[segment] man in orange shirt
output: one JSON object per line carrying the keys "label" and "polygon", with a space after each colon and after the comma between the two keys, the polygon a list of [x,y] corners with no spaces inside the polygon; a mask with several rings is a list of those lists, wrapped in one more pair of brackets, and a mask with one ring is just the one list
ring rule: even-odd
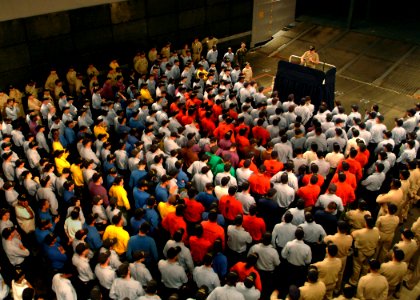
{"label": "man in orange shirt", "polygon": [[319,166],[313,163],[310,167],[311,173],[311,174],[305,174],[302,180],[303,185],[307,185],[309,183],[312,176],[316,176],[318,179],[317,185],[321,187],[323,186],[325,179],[324,181],[324,177],[319,174],[318,175],[319,167]]}
{"label": "man in orange shirt", "polygon": [[209,250],[213,243],[203,237],[203,226],[200,224],[196,224],[194,228],[194,235],[190,236],[189,240],[189,244],[191,252],[191,255],[195,264],[201,264],[205,255],[207,254]]}
{"label": "man in orange shirt", "polygon": [[263,218],[258,217],[256,216],[257,212],[257,206],[254,204],[250,206],[249,211],[249,215],[244,215],[242,225],[246,231],[250,234],[254,242],[256,243],[261,241],[263,236],[266,231],[266,226]]}
{"label": "man in orange shirt", "polygon": [[263,165],[261,165],[258,172],[251,175],[248,180],[249,181],[251,193],[254,195],[254,198],[260,198],[265,195],[266,195],[271,186],[270,185],[270,177],[266,175],[266,167]]}
{"label": "man in orange shirt", "polygon": [[364,143],[360,143],[358,144],[359,148],[358,153],[355,158],[360,164],[363,169],[369,161],[370,154],[369,151]]}
{"label": "man in orange shirt", "polygon": [[242,205],[240,201],[236,199],[234,195],[236,194],[237,188],[236,186],[231,186],[228,190],[228,195],[225,195],[220,198],[219,203],[219,209],[221,213],[227,222],[231,224],[234,220],[237,215],[239,214],[243,215],[243,209]]}
{"label": "man in orange shirt", "polygon": [[187,194],[188,192],[188,198],[184,198],[186,209],[185,207],[184,217],[187,222],[196,223],[200,222],[201,220],[201,216],[204,211],[204,206],[199,202],[195,200],[195,196],[197,195],[197,190],[194,188],[189,188]]}
{"label": "man in orange shirt", "polygon": [[[360,164],[355,158],[357,156],[358,152],[356,149],[352,148],[350,151],[348,159],[343,160],[348,163],[350,167],[349,170],[352,173],[356,176],[356,180],[359,181],[361,180],[362,176],[362,168]],[[338,165],[337,169],[337,173],[338,172],[342,170],[342,165],[343,161]]]}
{"label": "man in orange shirt", "polygon": [[215,131],[216,127],[211,117],[212,116],[212,112],[210,111],[206,111],[205,113],[205,117],[201,119],[201,125],[202,131],[208,133],[209,136],[212,136],[214,131]]}
{"label": "man in orange shirt", "polygon": [[276,151],[272,151],[271,154],[271,159],[267,160],[264,161],[264,166],[265,166],[267,171],[266,171],[269,176],[271,177],[276,174],[284,168],[282,167],[284,167],[282,162],[278,161],[278,152]]}
{"label": "man in orange shirt", "polygon": [[335,183],[337,189],[336,191],[336,195],[342,199],[343,206],[345,207],[349,204],[355,201],[355,196],[354,189],[349,185],[351,184],[346,183],[346,176],[343,172],[339,172],[338,175],[338,182]]}
{"label": "man in orange shirt", "polygon": [[305,201],[305,207],[309,210],[313,209],[312,208],[315,204],[320,193],[320,188],[317,184],[318,180],[317,176],[313,175],[310,180],[309,184],[298,189],[297,194],[297,195]]}
{"label": "man in orange shirt", "polygon": [[162,221],[162,226],[165,230],[169,232],[172,237],[176,231],[181,228],[184,229],[184,233],[183,240],[185,243],[187,240],[187,227],[186,223],[183,218],[185,209],[185,205],[181,204],[176,207],[176,209],[175,213],[169,213]]}
{"label": "man in orange shirt", "polygon": [[[342,165],[342,171],[346,176],[346,183],[348,183],[355,191],[357,187],[356,177],[354,174],[349,171],[350,166],[349,165],[346,161],[343,161],[341,167]],[[331,181],[331,183],[336,183],[339,181],[338,178],[338,173],[335,173]]]}
{"label": "man in orange shirt", "polygon": [[252,130],[253,138],[258,140],[261,141],[261,145],[266,145],[266,144],[270,139],[270,133],[263,127],[264,121],[264,119],[260,118],[257,122],[257,126],[255,126]]}
{"label": "man in orange shirt", "polygon": [[225,232],[222,226],[218,225],[217,222],[217,217],[218,215],[216,210],[210,210],[209,214],[208,215],[208,221],[202,221],[201,226],[202,224],[203,230],[203,238],[207,239],[213,245],[216,239],[220,239],[222,242],[223,249],[225,246]]}

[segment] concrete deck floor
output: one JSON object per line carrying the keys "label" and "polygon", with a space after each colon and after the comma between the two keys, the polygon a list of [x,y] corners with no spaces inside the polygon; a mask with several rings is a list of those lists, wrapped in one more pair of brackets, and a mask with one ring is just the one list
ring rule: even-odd
{"label": "concrete deck floor", "polygon": [[[420,45],[403,39],[399,40],[368,33],[358,32],[320,25],[310,22],[297,22],[296,26],[286,31],[280,31],[270,42],[259,48],[252,50],[248,55],[247,59],[253,67],[254,78],[260,86],[264,86],[267,94],[271,92],[274,78],[277,71],[277,64],[279,60],[288,60],[290,55],[301,55],[311,45],[316,45],[321,61],[337,66],[336,89],[335,95],[349,112],[351,104],[357,103],[362,110],[369,107],[374,103],[379,104],[381,113],[385,116],[385,122],[388,128],[392,128],[394,118],[403,116],[406,109],[414,107],[420,100],[415,97],[416,91],[420,90]],[[412,291],[402,288],[399,300],[405,300],[419,299],[420,295],[420,282]],[[420,211],[417,207],[410,211],[410,217],[403,226],[408,228],[419,217]],[[398,233],[395,240],[399,240]]]}

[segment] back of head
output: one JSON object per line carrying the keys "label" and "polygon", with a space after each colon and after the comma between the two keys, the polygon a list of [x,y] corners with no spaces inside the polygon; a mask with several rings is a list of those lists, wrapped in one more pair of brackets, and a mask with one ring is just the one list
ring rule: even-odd
{"label": "back of head", "polygon": [[269,232],[265,232],[267,233],[264,233],[262,241],[262,243],[266,246],[270,245],[272,240],[272,234]]}
{"label": "back of head", "polygon": [[317,268],[313,267],[308,270],[308,273],[307,278],[309,282],[314,283],[318,281],[318,278],[319,274]]}
{"label": "back of head", "polygon": [[343,290],[343,294],[346,299],[351,299],[355,296],[356,292],[354,287],[350,285],[348,285],[348,284],[344,286]]}
{"label": "back of head", "polygon": [[305,221],[308,223],[312,223],[314,220],[313,216],[311,212],[306,212],[305,215]]}
{"label": "back of head", "polygon": [[226,283],[230,286],[235,286],[237,281],[238,281],[238,274],[235,272],[229,272],[226,277]]}
{"label": "back of head", "polygon": [[298,240],[302,240],[304,237],[304,232],[302,228],[300,227],[298,227],[295,232],[295,238]]}
{"label": "back of head", "polygon": [[284,214],[284,219],[285,223],[291,223],[293,219],[293,215],[288,211]]}
{"label": "back of head", "polygon": [[296,205],[299,210],[303,210],[305,206],[305,203],[303,199],[300,199],[298,200]]}
{"label": "back of head", "polygon": [[399,262],[403,261],[405,257],[405,255],[404,251],[396,247],[394,247],[393,252],[394,258]]}
{"label": "back of head", "polygon": [[327,246],[327,248],[328,254],[332,257],[336,257],[336,256],[338,252],[338,248],[335,244],[331,243]]}
{"label": "back of head", "polygon": [[374,228],[375,224],[375,220],[369,215],[365,215],[364,219],[365,218],[367,228],[371,229]]}
{"label": "back of head", "polygon": [[380,263],[379,261],[375,259],[371,259],[369,262],[369,264],[371,271],[378,271],[380,268]]}

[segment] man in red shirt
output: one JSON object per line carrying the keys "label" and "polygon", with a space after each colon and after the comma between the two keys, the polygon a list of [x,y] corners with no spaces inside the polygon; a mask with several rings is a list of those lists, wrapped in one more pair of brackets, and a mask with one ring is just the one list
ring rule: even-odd
{"label": "man in red shirt", "polygon": [[239,214],[243,215],[243,209],[242,205],[240,201],[236,199],[234,195],[236,194],[237,188],[236,186],[231,186],[228,190],[228,195],[222,196],[219,201],[219,209],[221,213],[225,219],[228,223],[232,223],[237,215]]}
{"label": "man in red shirt", "polygon": [[360,164],[363,169],[369,161],[370,154],[369,151],[364,143],[359,143],[359,148],[358,153],[355,158]]}
{"label": "man in red shirt", "polygon": [[248,181],[249,181],[251,193],[257,196],[257,198],[261,197],[267,194],[267,193],[270,188],[270,177],[265,174],[266,172],[266,167],[262,164],[259,169],[259,172],[254,173],[249,177]]}
{"label": "man in red shirt", "polygon": [[203,132],[207,132],[209,136],[212,136],[216,128],[215,124],[211,117],[212,116],[212,112],[210,111],[206,111],[205,116],[202,120],[201,118],[201,127]]}
{"label": "man in red shirt", "polygon": [[205,210],[203,205],[199,202],[195,200],[195,196],[197,195],[197,191],[195,188],[191,188],[189,189],[188,190],[188,198],[184,199],[186,207],[185,209],[184,216],[185,220],[189,223],[189,227],[193,226],[197,223],[199,223],[202,219],[202,214]]}
{"label": "man in red shirt", "polygon": [[245,160],[247,160],[247,159],[251,161],[251,163],[249,167],[249,169],[255,173],[258,173],[258,168],[255,163],[254,161],[254,157],[255,157],[253,152],[252,152],[245,154],[246,159],[243,159],[239,162],[238,168],[239,168],[243,167]]}
{"label": "man in red shirt", "polygon": [[260,242],[263,236],[266,231],[266,226],[263,218],[258,217],[256,216],[257,212],[257,207],[255,204],[250,206],[249,211],[249,215],[244,215],[243,219],[243,223],[242,225],[246,231],[250,234],[253,240],[253,242]]}
{"label": "man in red shirt", "polygon": [[181,204],[182,205],[177,205],[176,210],[177,211],[168,214],[162,221],[162,226],[165,230],[169,232],[171,236],[180,228],[184,229],[184,233],[183,240],[185,243],[187,240],[187,227],[186,223],[183,218],[185,209],[185,205]]}
{"label": "man in red shirt", "polygon": [[217,99],[216,102],[216,104],[212,106],[212,108],[214,120],[218,120],[219,116],[222,114],[223,110],[223,109],[221,105],[222,101],[219,99]]}
{"label": "man in red shirt", "polygon": [[[346,161],[343,161],[341,165],[342,167],[342,171],[346,176],[346,180],[345,182],[349,184],[353,189],[354,190],[356,190],[357,186],[356,177],[354,174],[349,171],[350,166],[349,165]],[[338,173],[335,173],[331,181],[331,183],[336,183],[339,181],[338,178]]]}
{"label": "man in red shirt", "polygon": [[310,180],[309,184],[298,189],[297,194],[298,196],[304,200],[305,204],[305,208],[309,208],[311,209],[315,204],[320,193],[320,188],[317,184],[318,180],[317,176],[313,175]]}
{"label": "man in red shirt", "polygon": [[325,179],[324,181],[324,177],[319,174],[318,175],[319,167],[319,166],[315,164],[311,164],[310,168],[311,172],[311,174],[305,174],[302,180],[303,185],[308,185],[312,176],[317,176],[318,180],[317,185],[321,187],[323,186]]}
{"label": "man in red shirt", "polygon": [[355,158],[357,156],[358,152],[356,149],[353,148],[350,150],[349,157],[340,163],[337,168],[337,172],[341,171],[342,169],[342,164],[344,161],[348,163],[350,167],[349,170],[352,174],[353,173],[356,177],[357,182],[361,180],[362,176],[362,168],[360,164]]}
{"label": "man in red shirt", "polygon": [[235,134],[238,135],[241,129],[244,128],[246,129],[245,134],[246,137],[248,137],[250,131],[250,127],[249,126],[245,124],[245,118],[242,116],[237,119],[237,126],[235,128]]}
{"label": "man in red shirt", "polygon": [[238,147],[239,152],[243,155],[247,154],[246,153],[246,149],[250,147],[250,142],[246,134],[247,130],[246,128],[241,128],[236,136],[236,140]]}
{"label": "man in red shirt", "polygon": [[264,121],[264,119],[260,118],[257,122],[257,126],[255,126],[252,130],[253,138],[258,140],[261,141],[261,145],[266,145],[266,144],[270,139],[270,134],[268,130],[267,130],[263,127]]}
{"label": "man in red shirt", "polygon": [[203,230],[203,238],[208,240],[212,245],[216,239],[220,239],[222,242],[223,249],[225,246],[225,232],[222,226],[218,225],[217,222],[217,218],[218,214],[216,210],[210,210],[208,217],[208,221],[202,221],[201,226],[202,224]]}
{"label": "man in red shirt", "polygon": [[355,196],[354,189],[349,185],[351,184],[346,183],[346,176],[343,172],[339,172],[338,175],[338,182],[335,183],[337,189],[336,191],[336,195],[342,199],[343,206],[346,206],[351,203],[355,201]]}
{"label": "man in red shirt", "polygon": [[203,226],[200,224],[196,224],[194,228],[194,233],[189,239],[189,244],[192,258],[196,265],[197,264],[201,264],[201,261],[202,263],[204,257],[208,252],[213,243],[212,243],[207,239],[203,237]]}
{"label": "man in red shirt", "polygon": [[271,159],[267,160],[264,161],[264,166],[266,167],[266,171],[269,176],[271,177],[273,176],[283,169],[283,167],[284,167],[282,162],[278,161],[278,152],[276,151],[272,151],[271,154]]}

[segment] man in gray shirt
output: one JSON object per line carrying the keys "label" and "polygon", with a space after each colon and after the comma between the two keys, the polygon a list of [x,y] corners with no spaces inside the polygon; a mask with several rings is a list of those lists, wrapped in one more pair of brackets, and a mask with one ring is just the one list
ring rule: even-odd
{"label": "man in gray shirt", "polygon": [[5,252],[11,264],[16,267],[17,266],[23,264],[25,260],[30,254],[29,250],[24,247],[20,239],[15,238],[18,233],[14,227],[5,228],[2,232],[2,245]]}
{"label": "man in gray shirt", "polygon": [[288,184],[288,173],[284,172],[280,177],[280,183],[274,183],[273,189],[274,187],[276,190],[276,194],[274,198],[274,200],[278,203],[279,207],[284,209],[283,211],[287,209],[292,202],[294,201],[295,197],[295,190],[291,187]]}
{"label": "man in gray shirt", "polygon": [[[337,189],[336,185],[332,183],[333,184],[330,184],[327,190],[327,193],[320,195],[315,205],[317,207],[322,207],[323,209],[327,208],[328,204],[331,202],[335,202],[337,205],[337,210],[341,212],[345,211],[344,210],[342,199],[335,194]],[[336,211],[332,214],[336,215],[338,211]]]}
{"label": "man in gray shirt", "polygon": [[283,221],[280,223],[275,225],[275,226],[272,233],[272,244],[278,251],[280,255],[282,250],[288,242],[293,240],[295,238],[295,234],[297,227],[296,225],[292,224],[293,216],[290,212],[286,212],[283,217]]}
{"label": "man in gray shirt", "polygon": [[101,286],[105,289],[107,294],[103,296],[107,297],[109,295],[109,291],[111,288],[112,284],[116,277],[116,274],[114,269],[109,265],[110,263],[110,252],[108,251],[106,252],[100,253],[98,257],[98,263],[95,268],[94,272]]}
{"label": "man in gray shirt", "polygon": [[[184,284],[188,282],[188,278],[184,269],[178,262],[178,256],[181,251],[181,247],[170,247],[167,252],[167,260],[160,260],[158,264],[158,268],[161,274],[162,282],[166,289],[166,294],[169,298],[169,294],[170,294],[176,290],[179,290]],[[166,297],[162,297],[163,299],[167,299]]]}
{"label": "man in gray shirt", "polygon": [[141,284],[137,281],[131,278],[130,273],[129,265],[127,262],[120,265],[117,270],[117,274],[119,278],[116,278],[113,283],[110,290],[110,298],[118,300],[121,299],[137,299],[145,294]]}
{"label": "man in gray shirt", "polygon": [[324,249],[326,248],[319,242],[323,241],[323,240],[326,235],[326,233],[322,226],[316,223],[315,222],[313,216],[311,212],[305,212],[305,222],[300,226],[304,232],[304,239],[305,243],[309,245],[311,249],[312,257],[312,261],[313,263],[323,259],[323,256],[325,256]]}
{"label": "man in gray shirt", "polygon": [[303,239],[305,234],[302,228],[297,228],[295,232],[295,240],[288,242],[281,252],[282,256],[287,262],[287,267],[284,268],[284,272],[280,272],[283,274],[287,274],[283,280],[286,280],[288,283],[298,285],[303,285],[305,280],[306,266],[311,263],[312,257],[311,248],[303,242]]}
{"label": "man in gray shirt", "polygon": [[272,237],[271,233],[267,232],[263,235],[262,242],[251,247],[248,253],[248,255],[255,253],[258,254],[258,259],[256,265],[256,267],[259,272],[261,279],[263,283],[263,289],[261,297],[263,299],[267,299],[271,294],[274,289],[273,283],[275,269],[279,266],[280,262],[279,255],[275,248],[271,244]]}

